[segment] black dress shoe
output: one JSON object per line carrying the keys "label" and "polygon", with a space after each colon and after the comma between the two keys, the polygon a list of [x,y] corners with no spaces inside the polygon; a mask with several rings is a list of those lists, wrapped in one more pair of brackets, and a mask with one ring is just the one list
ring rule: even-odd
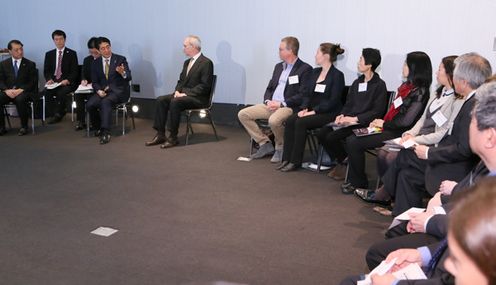
{"label": "black dress shoe", "polygon": [[79,131],[85,129],[86,129],[86,124],[80,122],[79,121],[75,127],[75,131]]}
{"label": "black dress shoe", "polygon": [[361,199],[363,201],[367,203],[371,203],[380,205],[384,206],[388,206],[391,205],[391,201],[389,200],[379,200],[375,199],[375,191],[370,190],[366,189],[359,189],[361,188],[354,190],[355,195]]}
{"label": "black dress shoe", "polygon": [[100,138],[100,144],[103,144],[101,145],[109,143],[111,139],[111,137],[110,133],[107,133],[103,134]]}
{"label": "black dress shoe", "polygon": [[23,136],[27,134],[28,133],[27,128],[21,128],[18,133],[18,136]]}
{"label": "black dress shoe", "polygon": [[280,170],[289,164],[289,161],[283,161],[277,166],[276,170]]}
{"label": "black dress shoe", "polygon": [[166,141],[164,137],[158,136],[156,135],[151,141],[145,142],[145,146],[153,146],[165,143]]}
{"label": "black dress shoe", "polygon": [[4,128],[0,128],[0,136],[2,136],[7,133],[7,130]]}
{"label": "black dress shoe", "polygon": [[63,117],[59,115],[57,115],[53,116],[50,120],[49,119],[47,123],[50,124],[54,124],[59,123],[62,119]]}
{"label": "black dress shoe", "polygon": [[280,171],[285,172],[295,171],[296,170],[300,168],[300,165],[297,165],[292,163],[288,163],[287,165],[280,169]]}
{"label": "black dress shoe", "polygon": [[171,139],[169,138],[165,143],[161,145],[161,148],[164,149],[173,147],[178,145],[179,143],[180,142],[176,139]]}

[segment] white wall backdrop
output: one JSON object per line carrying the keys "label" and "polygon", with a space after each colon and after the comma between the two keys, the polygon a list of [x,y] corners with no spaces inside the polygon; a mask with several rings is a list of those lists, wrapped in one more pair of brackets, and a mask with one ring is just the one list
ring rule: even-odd
{"label": "white wall backdrop", "polygon": [[25,56],[37,62],[38,67],[42,69],[44,53],[53,47],[51,32],[55,29],[62,29],[68,34],[67,46],[78,51],[80,63],[87,53],[86,44],[89,37],[103,35],[111,38],[113,51],[127,57],[133,74],[133,83],[141,84],[141,92],[132,96],[151,98],[171,92],[175,85],[184,59],[182,52],[182,39],[189,34],[199,35],[203,42],[203,52],[214,61],[218,82],[215,102],[240,104],[260,102],[274,65],[278,60],[277,48],[281,38],[288,35],[297,36],[300,41],[300,58],[314,66],[314,55],[319,43],[327,41],[341,44],[347,50],[337,63],[337,67],[345,73],[346,83],[350,84],[356,77],[356,63],[363,47],[373,47],[381,49],[383,62],[379,72],[386,81],[389,90],[396,89],[400,82],[401,66],[407,52],[421,50],[429,54],[436,70],[442,56],[475,51],[487,57],[496,68],[493,44],[496,33],[496,1],[492,0],[320,0],[299,1],[295,0],[169,0],[165,1],[151,0],[119,0],[53,1],[18,0],[2,3],[3,19],[0,29],[0,45],[5,46],[10,39],[17,38],[25,44]]}

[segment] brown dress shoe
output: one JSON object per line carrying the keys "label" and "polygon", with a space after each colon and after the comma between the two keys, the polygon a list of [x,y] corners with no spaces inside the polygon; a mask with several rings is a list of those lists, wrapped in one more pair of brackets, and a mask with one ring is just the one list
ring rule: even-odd
{"label": "brown dress shoe", "polygon": [[345,179],[346,175],[346,170],[347,166],[344,164],[338,164],[333,170],[332,176],[329,176],[332,178],[338,181],[341,181]]}
{"label": "brown dress shoe", "polygon": [[179,143],[180,142],[176,139],[173,139],[169,138],[165,143],[161,145],[161,148],[164,149],[173,147],[178,145]]}

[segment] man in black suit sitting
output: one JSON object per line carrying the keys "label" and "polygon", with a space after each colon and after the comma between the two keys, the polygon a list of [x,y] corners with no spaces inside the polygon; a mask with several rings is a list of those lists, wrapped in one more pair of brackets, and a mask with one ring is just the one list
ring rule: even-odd
{"label": "man in black suit sitting", "polygon": [[54,83],[60,83],[60,86],[54,89],[47,89],[45,95],[47,99],[56,98],[57,107],[54,115],[48,123],[52,124],[60,122],[66,113],[66,99],[69,93],[75,90],[79,83],[79,71],[77,55],[75,51],[70,49],[65,46],[66,36],[65,32],[60,30],[55,30],[52,34],[52,38],[55,44],[56,48],[47,52],[45,56],[44,65],[44,76],[48,86]]}
{"label": "man in black suit sitting", "polygon": [[[191,35],[186,37],[183,43],[183,52],[189,58],[183,63],[183,68],[173,94],[158,97],[157,101],[155,118],[153,127],[157,132],[154,138],[150,141],[145,143],[146,146],[151,146],[161,144],[161,148],[169,148],[178,145],[178,141],[177,137],[180,120],[180,114],[185,109],[205,107],[209,102],[209,98],[212,85],[213,75],[213,64],[211,60],[204,56],[201,52],[201,41],[199,37]],[[168,139],[166,139],[165,129],[169,110],[170,112],[170,120],[169,128],[170,134]]]}
{"label": "man in black suit sitting", "polygon": [[[111,137],[110,130],[112,119],[112,107],[119,103],[127,102],[130,96],[130,89],[129,82],[131,79],[131,72],[125,57],[112,52],[110,39],[104,37],[100,37],[97,42],[98,49],[101,55],[99,58],[95,59],[92,65],[92,86],[95,94],[87,101],[86,108],[90,115],[92,127],[100,129],[94,134],[100,138],[100,144],[105,144],[109,142]],[[98,115],[98,109],[100,112]]]}
{"label": "man in black suit sitting", "polygon": [[29,111],[27,101],[30,97],[35,92],[37,79],[36,68],[35,63],[23,57],[23,44],[18,40],[11,40],[8,44],[8,49],[11,56],[12,57],[0,62],[0,136],[6,134],[5,124],[5,120],[3,112],[4,105],[10,102],[14,102],[16,106],[21,122],[21,127],[18,133],[19,137],[27,134],[28,118]]}

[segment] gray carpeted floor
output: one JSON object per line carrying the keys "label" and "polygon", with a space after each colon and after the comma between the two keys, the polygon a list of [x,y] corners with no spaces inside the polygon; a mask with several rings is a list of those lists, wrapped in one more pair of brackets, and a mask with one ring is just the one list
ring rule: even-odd
{"label": "gray carpeted floor", "polygon": [[[0,236],[0,284],[209,284],[218,281],[246,284],[337,284],[344,276],[365,271],[364,252],[371,243],[381,239],[390,219],[372,212],[371,208],[354,197],[341,195],[338,183],[321,174],[303,170],[292,173],[277,172],[267,159],[248,162],[237,161],[236,157],[248,154],[248,136],[241,128],[219,127],[220,141],[216,142],[208,125],[194,124],[195,132],[190,145],[166,150],[144,147],[144,142],[153,136],[150,120],[137,120],[137,129],[119,137],[117,128],[110,144],[101,146],[96,139],[83,137],[83,133],[74,131],[67,116],[63,123],[53,126],[38,127],[36,135],[17,137],[14,131],[0,138]],[[106,239],[89,233],[101,225],[120,230]]]}

